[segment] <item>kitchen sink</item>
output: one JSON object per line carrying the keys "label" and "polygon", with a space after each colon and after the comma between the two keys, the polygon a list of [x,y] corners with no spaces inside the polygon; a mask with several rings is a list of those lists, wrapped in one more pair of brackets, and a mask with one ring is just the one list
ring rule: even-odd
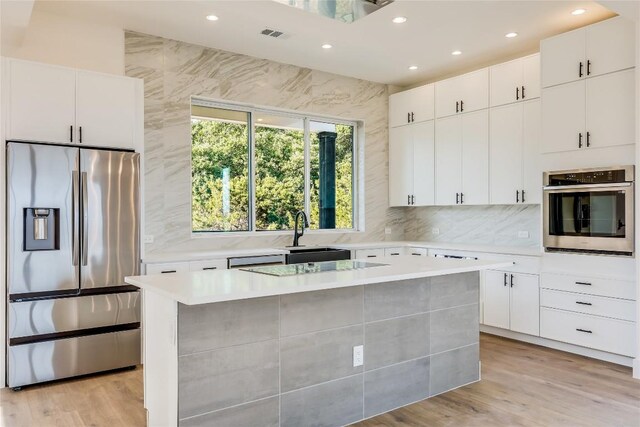
{"label": "kitchen sink", "polygon": [[293,264],[315,262],[348,260],[351,258],[351,254],[350,250],[329,248],[330,247],[302,247],[289,247],[285,248],[291,253],[285,254],[285,264]]}

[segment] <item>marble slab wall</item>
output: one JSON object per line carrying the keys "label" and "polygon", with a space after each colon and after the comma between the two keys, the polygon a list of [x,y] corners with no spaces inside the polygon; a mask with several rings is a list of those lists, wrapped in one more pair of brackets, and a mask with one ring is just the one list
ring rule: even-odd
{"label": "marble slab wall", "polygon": [[[145,252],[204,250],[246,247],[272,247],[290,244],[290,233],[250,237],[193,237],[191,232],[190,103],[191,96],[272,107],[340,118],[364,121],[364,139],[359,164],[364,166],[364,190],[360,194],[360,203],[364,210],[364,232],[358,233],[305,234],[304,244],[314,244],[401,239],[404,232],[404,210],[388,207],[388,148],[388,89],[385,85],[190,44],[133,32],[125,32],[125,59],[126,75],[144,79],[145,95],[144,188],[145,234],[154,236],[154,242],[145,246]],[[392,235],[384,235],[385,226],[392,229]]]}
{"label": "marble slab wall", "polygon": [[[406,212],[405,223],[405,239],[410,240],[487,245],[530,247],[541,246],[541,205],[498,205],[496,206],[448,206],[409,208]],[[518,238],[518,231],[526,231],[530,234],[528,238]],[[434,228],[438,228],[439,234],[432,233]]]}

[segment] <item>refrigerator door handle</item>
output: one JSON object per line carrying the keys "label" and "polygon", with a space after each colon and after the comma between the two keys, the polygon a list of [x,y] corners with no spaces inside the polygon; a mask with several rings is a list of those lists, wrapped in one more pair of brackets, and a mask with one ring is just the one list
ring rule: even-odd
{"label": "refrigerator door handle", "polygon": [[83,238],[82,247],[82,265],[86,266],[88,262],[88,200],[87,177],[87,172],[82,172],[82,216],[83,214],[82,223],[82,234]]}
{"label": "refrigerator door handle", "polygon": [[72,237],[72,262],[74,266],[77,266],[79,261],[79,234],[78,230],[79,224],[79,215],[78,211],[79,207],[79,172],[75,170],[72,173],[72,225],[71,229]]}

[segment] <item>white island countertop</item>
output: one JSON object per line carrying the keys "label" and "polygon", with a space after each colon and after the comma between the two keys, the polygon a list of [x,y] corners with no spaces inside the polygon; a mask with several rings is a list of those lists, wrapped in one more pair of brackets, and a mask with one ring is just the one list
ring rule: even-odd
{"label": "white island countertop", "polygon": [[483,261],[404,256],[379,258],[374,262],[388,265],[344,271],[335,271],[280,277],[244,271],[236,269],[192,272],[188,273],[162,274],[126,277],[125,282],[148,291],[154,292],[187,305],[195,305],[321,290],[445,275],[492,269],[499,269],[511,266],[512,262]]}

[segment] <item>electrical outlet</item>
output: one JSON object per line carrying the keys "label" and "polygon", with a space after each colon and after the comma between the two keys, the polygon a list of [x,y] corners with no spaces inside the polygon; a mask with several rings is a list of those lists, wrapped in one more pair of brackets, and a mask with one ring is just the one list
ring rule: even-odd
{"label": "electrical outlet", "polygon": [[528,231],[518,231],[518,238],[526,239],[530,236]]}
{"label": "electrical outlet", "polygon": [[389,235],[392,234],[392,229],[388,227],[384,229],[384,231],[385,235]]}
{"label": "electrical outlet", "polygon": [[364,356],[363,351],[363,345],[353,346],[353,367],[358,367],[363,365],[363,360]]}
{"label": "electrical outlet", "polygon": [[439,235],[440,233],[440,232],[439,228],[435,228],[435,227],[431,229],[432,236],[433,235]]}
{"label": "electrical outlet", "polygon": [[154,236],[152,235],[145,235],[144,238],[144,242],[145,244],[149,244],[154,243]]}

